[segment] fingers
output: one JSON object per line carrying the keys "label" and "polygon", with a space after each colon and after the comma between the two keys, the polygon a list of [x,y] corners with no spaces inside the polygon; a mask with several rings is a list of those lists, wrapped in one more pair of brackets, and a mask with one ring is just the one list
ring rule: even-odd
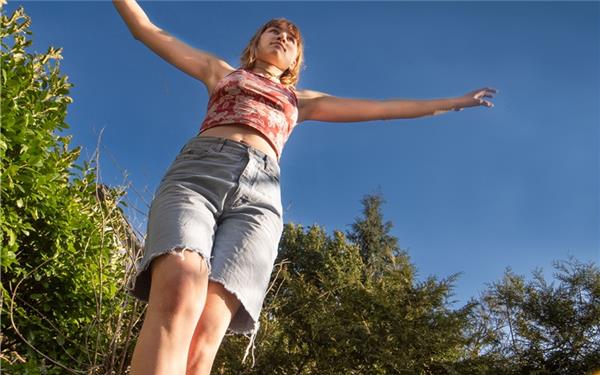
{"label": "fingers", "polygon": [[[463,98],[466,97],[468,101],[467,102],[466,107],[477,106],[477,105],[481,106],[485,106],[489,108],[493,108],[494,104],[490,101],[484,98],[494,98],[495,96],[494,94],[500,92],[496,89],[491,87],[485,87],[480,89],[472,91],[464,96]],[[461,111],[463,109],[454,109],[457,111]]]}
{"label": "fingers", "polygon": [[497,90],[493,88],[483,88],[479,90],[478,90],[481,95],[482,93],[484,97],[490,97],[490,98],[494,97],[494,94],[497,93]]}
{"label": "fingers", "polygon": [[494,98],[495,96],[494,94],[498,92],[498,90],[494,88],[486,87],[484,88],[480,89],[478,94],[476,97],[479,101],[480,106],[481,105],[485,105],[486,107],[490,108],[494,107],[494,104],[489,101],[482,99],[483,98]]}
{"label": "fingers", "polygon": [[490,108],[494,107],[494,104],[488,101],[481,99],[479,99],[479,104],[481,105],[485,105],[485,106]]}

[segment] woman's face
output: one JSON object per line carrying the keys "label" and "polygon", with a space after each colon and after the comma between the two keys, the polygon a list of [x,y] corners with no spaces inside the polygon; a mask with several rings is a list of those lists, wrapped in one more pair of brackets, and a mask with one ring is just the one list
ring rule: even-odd
{"label": "woman's face", "polygon": [[291,67],[294,63],[297,56],[298,48],[296,39],[285,29],[278,26],[271,26],[264,31],[261,35],[258,42],[258,47],[256,53],[256,59],[276,66],[283,71]]}

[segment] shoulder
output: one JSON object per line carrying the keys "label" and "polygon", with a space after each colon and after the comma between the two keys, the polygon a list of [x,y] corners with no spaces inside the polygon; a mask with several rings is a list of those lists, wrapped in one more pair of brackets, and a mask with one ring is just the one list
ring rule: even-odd
{"label": "shoulder", "polygon": [[328,97],[332,95],[321,92],[313,90],[305,89],[294,89],[294,91],[298,100],[298,107],[299,113],[298,122],[301,122],[310,119],[318,103],[320,98]]}
{"label": "shoulder", "polygon": [[299,101],[304,101],[321,97],[328,96],[330,96],[327,94],[322,92],[314,91],[316,90],[300,89],[294,89],[294,91]]}
{"label": "shoulder", "polygon": [[208,79],[206,79],[205,84],[209,95],[212,95],[213,90],[222,79],[226,76],[234,72],[239,69],[233,67],[226,62],[222,60],[218,60],[213,63],[210,69],[211,74],[210,74]]}

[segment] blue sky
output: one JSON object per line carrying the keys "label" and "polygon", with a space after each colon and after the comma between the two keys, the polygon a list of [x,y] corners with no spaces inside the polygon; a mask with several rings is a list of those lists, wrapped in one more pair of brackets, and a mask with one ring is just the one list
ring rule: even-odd
{"label": "blue sky", "polygon": [[[284,220],[308,226],[318,222],[329,234],[335,229],[345,230],[360,214],[363,195],[380,191],[386,200],[383,215],[394,223],[393,233],[410,255],[422,279],[430,274],[442,277],[462,271],[454,292],[460,303],[484,290],[485,284],[498,280],[507,266],[526,276],[538,266],[550,277],[552,261],[574,256],[583,261],[600,261],[599,214],[600,3],[592,2],[173,2],[140,2],[151,21],[190,45],[212,52],[238,67],[239,55],[256,29],[270,18],[285,17],[299,25],[305,40],[306,66],[298,86],[345,97],[381,99],[429,99],[455,97],[485,86],[499,89],[494,108],[477,107],[432,117],[381,122],[339,123],[305,122],[296,127],[281,156]],[[137,209],[128,212],[138,231],[145,232],[145,213],[160,179],[185,141],[195,135],[206,111],[207,95],[202,83],[177,70],[133,38],[111,2],[8,2],[6,14],[23,5],[31,18],[34,43],[29,52],[45,52],[49,46],[63,47],[61,70],[73,85],[67,118],[73,146],[83,146],[82,160],[93,156],[101,129],[100,166],[102,182],[111,185],[130,184],[126,201]]]}

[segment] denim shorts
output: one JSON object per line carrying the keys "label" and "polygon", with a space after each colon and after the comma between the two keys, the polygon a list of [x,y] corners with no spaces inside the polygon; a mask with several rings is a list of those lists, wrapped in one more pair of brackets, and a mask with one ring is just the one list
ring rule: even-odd
{"label": "denim shorts", "polygon": [[158,256],[171,252],[183,256],[183,248],[199,253],[207,263],[210,280],[217,281],[238,298],[241,303],[228,328],[229,332],[256,335],[260,313],[276,257],[283,228],[283,217],[280,186],[280,169],[277,161],[265,153],[249,145],[219,137],[197,135],[191,138],[179,152],[162,179],[150,207],[143,256],[136,264],[136,276],[128,292],[142,301],[148,301],[151,281],[149,264]]}

